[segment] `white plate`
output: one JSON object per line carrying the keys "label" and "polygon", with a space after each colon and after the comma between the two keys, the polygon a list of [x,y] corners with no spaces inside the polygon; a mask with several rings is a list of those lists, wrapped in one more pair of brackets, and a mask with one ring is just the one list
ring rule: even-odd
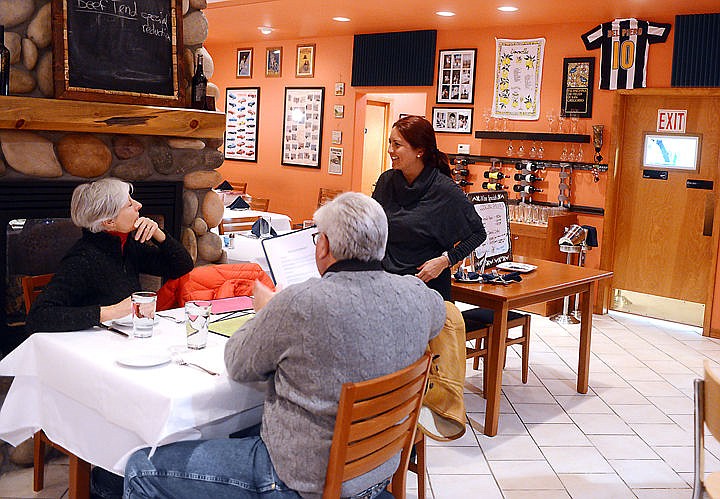
{"label": "white plate", "polygon": [[[132,315],[127,315],[127,316],[111,321],[113,324],[121,326],[132,327],[133,325],[132,319]],[[157,325],[159,322],[159,317],[156,315],[154,318],[154,325]]]}
{"label": "white plate", "polygon": [[118,363],[124,366],[131,367],[150,367],[162,365],[170,362],[171,358],[168,354],[162,353],[136,353],[138,354],[127,355],[117,359]]}
{"label": "white plate", "polygon": [[538,268],[533,265],[523,263],[515,262],[504,262],[497,265],[496,267],[503,270],[524,273],[530,272]]}

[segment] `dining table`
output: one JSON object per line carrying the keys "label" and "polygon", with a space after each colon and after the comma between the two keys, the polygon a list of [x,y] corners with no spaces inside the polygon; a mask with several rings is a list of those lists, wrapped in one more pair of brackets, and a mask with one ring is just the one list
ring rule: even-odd
{"label": "dining table", "polygon": [[[289,216],[284,214],[247,209],[232,209],[228,207],[224,207],[223,218],[249,218],[262,217],[269,221],[272,228],[276,231],[287,231],[291,230],[291,220]],[[216,232],[217,228],[214,229]]]}
{"label": "dining table", "polygon": [[[140,339],[132,338],[132,327],[119,322],[109,326],[129,336],[97,327],[74,332],[35,333],[0,361],[0,375],[15,377],[0,410],[0,439],[15,446],[42,430],[49,440],[76,456],[81,464],[70,470],[70,498],[89,497],[89,470],[92,463],[122,476],[128,458],[135,450],[186,440],[227,437],[232,433],[258,424],[261,420],[265,383],[239,383],[228,378],[224,364],[224,347],[228,336],[210,332],[206,348],[198,350],[187,350],[183,309],[173,309],[157,318],[152,337]],[[219,373],[213,376],[201,368]]]}
{"label": "dining table", "polygon": [[523,273],[521,282],[511,282],[505,285],[479,282],[459,282],[453,279],[451,290],[453,300],[493,310],[493,322],[488,343],[487,361],[484,368],[488,370],[485,396],[487,401],[483,431],[485,435],[492,436],[497,435],[502,383],[502,374],[506,352],[505,345],[508,311],[514,309],[576,294],[580,295],[580,327],[577,387],[579,393],[587,393],[588,389],[592,319],[592,302],[597,281],[612,277],[612,272],[527,257],[515,257],[514,261],[535,267],[531,272]]}

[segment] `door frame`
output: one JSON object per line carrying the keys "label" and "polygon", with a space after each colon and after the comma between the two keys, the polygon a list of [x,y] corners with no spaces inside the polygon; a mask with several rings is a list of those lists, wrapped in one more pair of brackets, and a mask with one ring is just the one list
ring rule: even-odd
{"label": "door frame", "polygon": [[[600,268],[614,271],[615,237],[618,221],[618,187],[623,168],[621,157],[625,127],[625,114],[628,101],[631,97],[642,96],[658,96],[698,98],[720,98],[720,89],[692,88],[644,88],[646,89],[617,90],[615,94],[612,123],[616,125],[613,129],[609,148],[606,150],[609,157],[608,182],[604,207],[605,213]],[[712,257],[711,270],[706,297],[703,324],[703,336],[720,337],[720,329],[712,331],[711,323],[717,268],[720,223],[718,219],[720,204],[715,201],[712,243],[715,250]],[[612,298],[613,278],[600,281],[598,288],[598,296],[602,308],[601,312],[605,314],[610,307]],[[720,158],[703,158],[707,160],[720,162]]]}

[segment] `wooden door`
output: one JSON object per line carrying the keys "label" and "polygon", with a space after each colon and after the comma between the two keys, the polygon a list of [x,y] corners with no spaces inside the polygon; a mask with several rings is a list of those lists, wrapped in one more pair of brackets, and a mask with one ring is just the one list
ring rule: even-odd
{"label": "wooden door", "polygon": [[366,114],[363,157],[362,179],[361,192],[371,196],[374,186],[380,174],[386,169],[385,164],[387,153],[388,129],[388,103],[368,100],[366,107]]}
{"label": "wooden door", "polygon": [[[616,117],[621,120],[618,139],[619,149],[615,187],[616,212],[614,217],[613,254],[613,288],[698,303],[706,305],[704,323],[709,324],[716,257],[718,225],[715,220],[718,173],[718,145],[720,138],[718,123],[720,104],[716,96],[700,96],[690,93],[684,94],[682,89],[666,89],[668,95],[654,94],[629,94],[622,96]],[[668,169],[667,180],[643,179],[643,152],[644,132],[655,132],[659,109],[687,110],[687,122],[686,133],[702,134],[702,142],[698,171],[684,171]],[[686,181],[699,179],[713,181],[713,190],[690,189],[686,185]]]}

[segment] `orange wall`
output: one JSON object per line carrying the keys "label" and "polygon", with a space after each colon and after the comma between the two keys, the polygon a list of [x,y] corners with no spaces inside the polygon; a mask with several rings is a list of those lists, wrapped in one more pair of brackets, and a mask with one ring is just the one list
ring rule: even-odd
{"label": "orange wall", "polygon": [[[271,210],[287,213],[295,220],[309,219],[316,205],[318,190],[320,186],[346,190],[360,186],[365,94],[423,92],[427,94],[426,116],[430,117],[435,100],[435,87],[376,87],[354,88],[350,86],[351,72],[352,36],[251,44],[235,41],[207,46],[215,62],[215,72],[211,80],[222,89],[232,86],[261,86],[258,164],[227,160],[219,170],[228,179],[248,182],[248,190],[252,195],[271,198]],[[545,115],[550,110],[560,110],[563,57],[592,57],[596,58],[593,110],[592,118],[586,120],[586,133],[590,133],[592,124],[603,124],[605,128],[603,155],[607,163],[612,132],[613,91],[598,90],[600,50],[586,51],[579,36],[595,26],[586,24],[536,26],[506,26],[473,31],[438,31],[437,49],[478,48],[472,130],[484,129],[483,110],[491,107],[496,38],[546,38],[541,97],[541,119],[537,121],[515,121],[511,124],[513,131],[549,131]],[[326,90],[321,170],[280,165],[284,86],[324,86]],[[600,173],[600,182],[595,183],[590,172],[578,171],[573,173],[571,203],[603,208],[607,174]],[[672,33],[667,42],[650,46],[647,81],[649,87],[669,87],[672,56]],[[504,156],[507,140],[475,140],[471,135],[438,134],[439,147],[449,153],[456,152],[457,143],[470,143],[472,153]],[[294,78],[296,44],[307,42],[317,43],[315,78]],[[344,164],[343,176],[329,175],[327,170],[330,133],[334,129],[343,131]],[[236,48],[253,46],[255,59],[252,79],[235,79]],[[265,47],[283,46],[283,78],[268,78],[264,76]],[[547,172],[546,192],[537,195],[538,200],[556,201],[558,178],[556,170]],[[482,173],[489,165],[478,165],[470,168],[473,187],[479,191]],[[545,159],[558,159],[562,145],[545,142]],[[580,222],[598,226],[602,238],[602,216],[581,215]],[[336,81],[346,82],[345,97],[334,97],[333,90]],[[345,118],[333,118],[333,104],[345,104]],[[599,265],[599,250],[588,254],[588,266]],[[593,151],[587,144],[584,149],[585,162],[591,160]],[[670,13],[666,19],[652,17],[655,22],[674,22],[674,16]],[[597,19],[597,25],[610,19]],[[636,17],[642,17],[642,10],[637,10]],[[218,108],[225,106],[221,97]]]}

